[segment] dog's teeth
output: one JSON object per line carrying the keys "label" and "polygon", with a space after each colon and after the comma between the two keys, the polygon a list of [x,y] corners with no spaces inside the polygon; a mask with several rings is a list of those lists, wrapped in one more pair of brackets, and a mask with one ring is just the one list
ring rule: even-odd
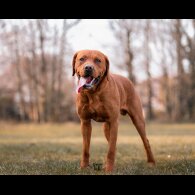
{"label": "dog's teeth", "polygon": [[94,77],[90,83],[90,85],[92,85],[95,79]]}

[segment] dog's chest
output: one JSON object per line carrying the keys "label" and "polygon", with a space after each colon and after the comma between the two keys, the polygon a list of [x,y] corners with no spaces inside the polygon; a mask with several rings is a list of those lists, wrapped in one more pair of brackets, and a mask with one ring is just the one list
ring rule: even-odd
{"label": "dog's chest", "polygon": [[104,122],[109,118],[108,113],[103,101],[101,98],[102,97],[95,96],[97,97],[82,99],[78,107],[78,113],[82,118],[89,119],[89,118],[95,120],[97,122]]}

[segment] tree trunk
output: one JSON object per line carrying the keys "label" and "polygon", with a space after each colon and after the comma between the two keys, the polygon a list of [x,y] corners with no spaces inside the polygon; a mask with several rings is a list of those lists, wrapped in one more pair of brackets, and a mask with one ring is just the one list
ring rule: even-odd
{"label": "tree trunk", "polygon": [[19,97],[19,103],[21,112],[20,116],[22,121],[24,121],[26,116],[26,109],[23,90],[22,87],[23,89],[23,82],[21,72],[21,67],[19,50],[18,35],[18,30],[16,28],[18,27],[15,27],[14,32],[14,38],[15,54],[15,65],[16,69],[17,83],[17,90]]}
{"label": "tree trunk", "polygon": [[165,105],[167,116],[168,114],[167,118],[170,119],[172,118],[172,108],[171,93],[169,83],[169,79],[167,69],[165,66],[163,69],[163,90],[165,94]]}
{"label": "tree trunk", "polygon": [[149,46],[150,40],[150,33],[151,27],[150,20],[146,20],[145,33],[145,54],[146,58],[144,59],[146,59],[145,64],[147,79],[147,89],[148,93],[147,110],[147,119],[150,120],[154,119],[154,115],[152,103],[153,92],[152,83],[152,79],[150,70],[151,54]]}
{"label": "tree trunk", "polygon": [[195,120],[195,19],[192,20],[192,24],[194,31],[194,37],[192,38],[187,37],[190,39],[189,42],[188,48],[190,48],[189,56],[190,66],[190,95],[188,103],[189,112],[189,116],[190,120]]}
{"label": "tree trunk", "polygon": [[131,31],[127,29],[126,32],[126,39],[125,54],[125,63],[127,67],[128,75],[129,79],[135,84],[135,77],[133,73],[133,63],[132,65],[133,57],[133,53],[131,49]]}
{"label": "tree trunk", "polygon": [[185,100],[185,95],[184,91],[185,87],[184,73],[183,62],[182,50],[182,46],[181,39],[182,41],[181,24],[181,20],[179,19],[175,19],[175,31],[174,36],[176,44],[177,63],[177,94],[175,111],[174,118],[177,121],[179,121],[183,119],[185,114],[185,108],[184,104]]}
{"label": "tree trunk", "polygon": [[64,73],[63,69],[64,65],[65,50],[66,38],[67,27],[67,23],[66,19],[64,19],[63,23],[62,36],[61,34],[60,45],[60,50],[58,62],[58,66],[57,83],[57,103],[55,112],[56,116],[58,116],[59,121],[60,119],[60,115],[61,111],[60,111],[62,103],[62,80]]}
{"label": "tree trunk", "polygon": [[34,122],[41,122],[41,115],[40,111],[41,109],[40,94],[39,90],[40,82],[40,73],[38,69],[38,64],[36,50],[36,42],[35,29],[33,29],[33,23],[30,22],[29,25],[30,32],[31,38],[30,49],[31,61],[30,59],[31,67],[31,74],[28,75],[33,83],[32,90],[33,95],[34,99],[33,98],[34,116]]}
{"label": "tree trunk", "polygon": [[48,73],[47,63],[45,57],[45,38],[44,28],[45,22],[46,21],[38,19],[37,22],[39,33],[39,38],[41,53],[41,71],[43,91],[41,101],[42,99],[42,109],[43,119],[46,123],[48,120],[48,97],[48,78],[47,71]]}
{"label": "tree trunk", "polygon": [[[57,79],[57,73],[56,75],[58,63],[57,62],[57,56],[54,50],[53,55],[53,57],[51,67],[52,71],[51,80],[51,89],[50,94],[51,92],[50,98],[50,102],[49,106],[50,104],[49,110],[50,116],[50,120],[54,120],[56,118],[55,115],[55,109],[58,105],[57,106],[58,101],[56,101],[56,92],[55,87]],[[56,27],[55,27],[54,32],[53,47],[55,51],[57,43],[58,35],[58,31]]]}

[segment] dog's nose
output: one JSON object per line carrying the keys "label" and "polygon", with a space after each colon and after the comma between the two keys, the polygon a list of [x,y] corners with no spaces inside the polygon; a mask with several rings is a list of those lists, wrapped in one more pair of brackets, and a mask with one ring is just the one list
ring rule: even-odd
{"label": "dog's nose", "polygon": [[93,68],[91,67],[93,66],[88,65],[86,66],[85,67],[85,71],[90,72],[91,72]]}

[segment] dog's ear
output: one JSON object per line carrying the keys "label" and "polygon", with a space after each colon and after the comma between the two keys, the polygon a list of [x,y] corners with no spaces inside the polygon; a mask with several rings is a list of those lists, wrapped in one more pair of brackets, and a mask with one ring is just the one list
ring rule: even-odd
{"label": "dog's ear", "polygon": [[72,62],[72,76],[76,75],[75,74],[75,66],[76,60],[78,53],[78,52],[74,54]]}
{"label": "dog's ear", "polygon": [[108,81],[108,79],[109,68],[110,64],[107,56],[105,55],[106,66],[106,70],[105,74],[107,78]]}

